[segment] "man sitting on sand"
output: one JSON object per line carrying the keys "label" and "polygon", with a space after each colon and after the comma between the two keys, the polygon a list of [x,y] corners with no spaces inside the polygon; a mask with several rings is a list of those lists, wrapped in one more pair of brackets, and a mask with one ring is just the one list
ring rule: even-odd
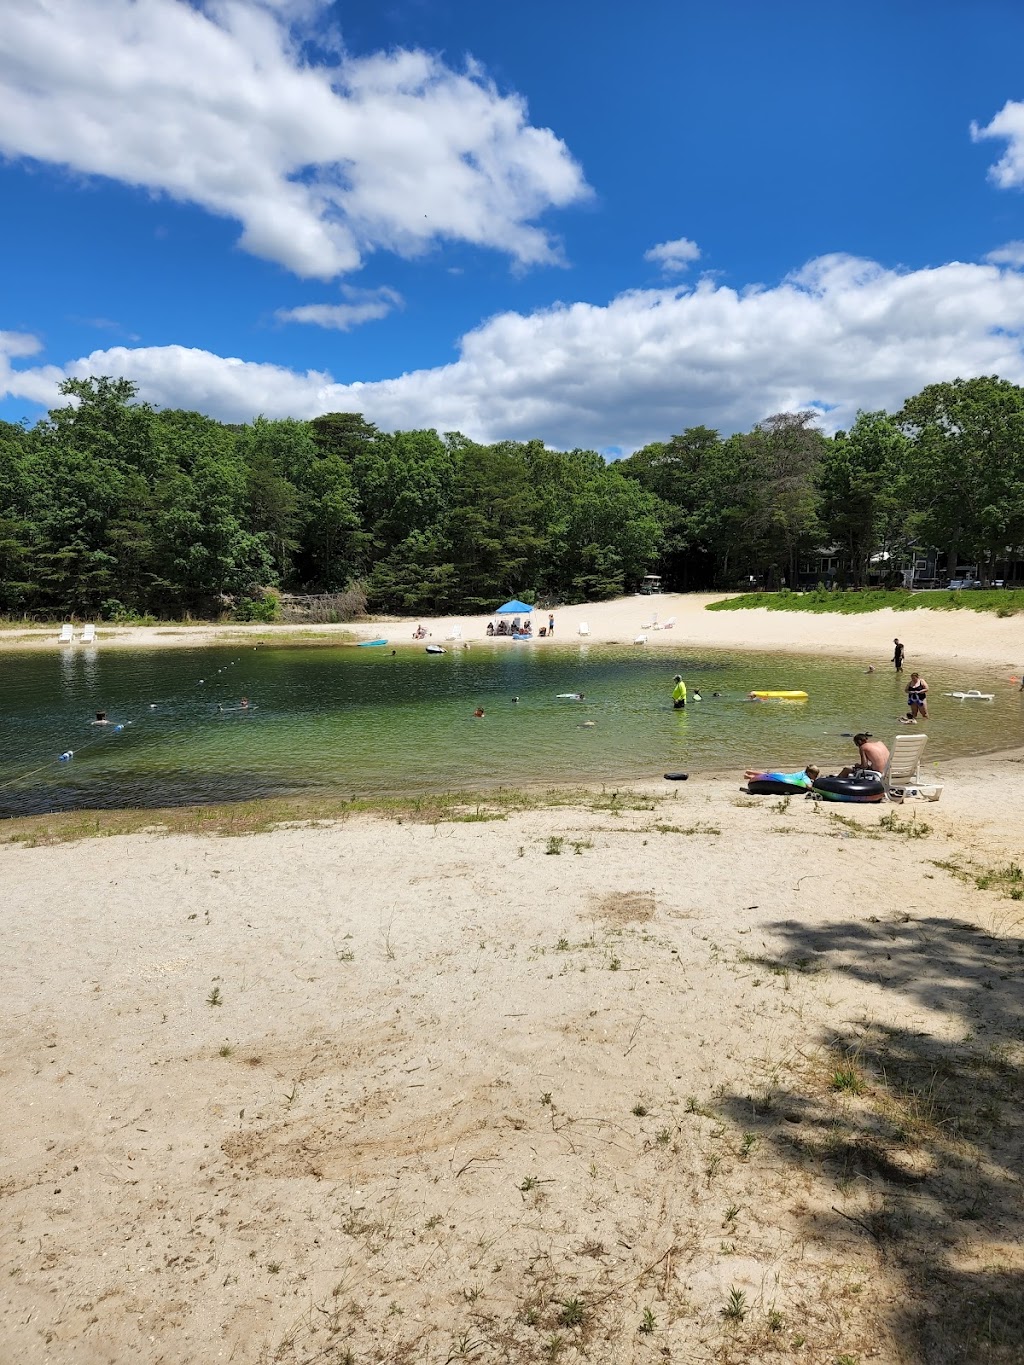
{"label": "man sitting on sand", "polygon": [[889,761],[890,755],[888,748],[884,743],[873,738],[869,731],[853,735],[853,740],[859,751],[861,761],[855,765],[845,767],[835,776],[842,777],[869,778],[881,778]]}
{"label": "man sitting on sand", "polygon": [[794,787],[811,788],[820,771],[817,765],[809,764],[804,769],[789,773],[748,771],[743,774],[748,782],[756,780],[780,782]]}

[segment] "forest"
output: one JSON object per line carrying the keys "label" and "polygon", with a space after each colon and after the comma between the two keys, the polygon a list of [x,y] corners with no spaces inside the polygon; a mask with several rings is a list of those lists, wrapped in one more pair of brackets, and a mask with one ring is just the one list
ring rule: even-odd
{"label": "forest", "polygon": [[744,433],[725,436],[699,425],[612,462],[592,450],[552,451],[541,439],[480,444],[462,435],[425,430],[384,432],[356,413],[329,413],[309,421],[256,419],[250,424],[224,424],[193,411],[158,409],[137,400],[135,384],[123,378],[67,379],[60,387],[65,401],[32,426],[0,422],[0,614],[39,620],[88,613],[114,620],[220,615],[272,619],[276,590],[299,594],[350,593],[372,610],[403,613],[472,613],[513,594],[542,605],[609,598],[635,589],[646,573],[661,573],[667,588],[735,587],[753,576],[768,587],[794,583],[800,557],[826,544],[841,555],[844,587],[866,583],[873,556],[886,551],[895,566],[921,543],[990,568],[1024,548],[1024,389],[994,376],[929,385],[895,412],[861,412],[849,431],[824,435],[813,412],[776,414]]}

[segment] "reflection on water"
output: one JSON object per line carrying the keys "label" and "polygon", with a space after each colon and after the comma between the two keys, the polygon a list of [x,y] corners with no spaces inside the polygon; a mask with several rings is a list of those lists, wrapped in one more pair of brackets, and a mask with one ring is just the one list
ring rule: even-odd
{"label": "reflection on water", "polygon": [[[51,654],[0,655],[0,815],[83,807],[153,806],[325,789],[357,793],[421,791],[529,783],[615,782],[657,775],[666,769],[793,768],[815,760],[825,768],[852,758],[851,733],[863,728],[891,741],[903,712],[905,679],[882,669],[870,675],[856,662],[773,655],[537,644],[478,646],[433,658],[413,649],[220,649],[128,652],[78,647]],[[931,685],[928,760],[1024,744],[1024,700],[999,669],[944,667],[924,670]],[[802,688],[811,695],[808,703],[748,702],[753,688]],[[671,678],[677,671],[704,696],[681,713],[671,709]],[[996,694],[994,702],[955,702],[941,693],[975,688]],[[557,699],[558,692],[584,692],[582,703]],[[110,726],[91,726],[96,711],[108,712]],[[75,759],[58,764],[57,755],[71,748]],[[236,709],[242,695],[252,700],[248,711]]]}

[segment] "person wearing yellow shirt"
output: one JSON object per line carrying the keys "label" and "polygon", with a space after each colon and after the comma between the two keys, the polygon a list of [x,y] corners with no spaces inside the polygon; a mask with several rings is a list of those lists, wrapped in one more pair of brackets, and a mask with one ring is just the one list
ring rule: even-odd
{"label": "person wearing yellow shirt", "polygon": [[680,675],[676,675],[674,679],[675,684],[672,695],[673,705],[674,709],[685,709],[687,698],[687,692],[686,685]]}

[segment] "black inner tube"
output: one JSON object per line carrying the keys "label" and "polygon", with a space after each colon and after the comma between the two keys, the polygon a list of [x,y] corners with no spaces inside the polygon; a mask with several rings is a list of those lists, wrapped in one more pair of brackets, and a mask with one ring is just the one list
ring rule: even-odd
{"label": "black inner tube", "polygon": [[884,784],[879,778],[824,776],[814,780],[813,788],[829,798],[857,802],[875,802],[884,798],[885,792]]}
{"label": "black inner tube", "polygon": [[783,782],[776,779],[763,778],[749,780],[747,790],[752,794],[805,795],[809,789],[804,786]]}

